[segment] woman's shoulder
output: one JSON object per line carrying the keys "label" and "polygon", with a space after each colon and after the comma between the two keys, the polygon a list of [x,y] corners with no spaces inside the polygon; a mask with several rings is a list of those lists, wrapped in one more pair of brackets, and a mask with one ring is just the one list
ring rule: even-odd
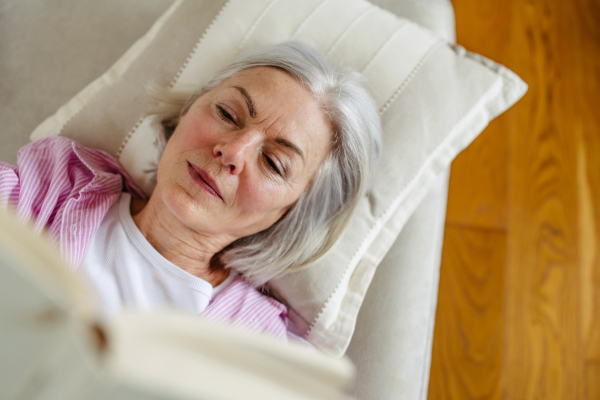
{"label": "woman's shoulder", "polygon": [[121,172],[122,169],[115,158],[101,150],[86,147],[72,139],[65,137],[57,136],[42,139],[32,142],[26,145],[19,150],[17,158],[18,167],[33,165],[37,165],[41,166],[50,162],[56,167],[85,168],[91,171],[112,171]]}
{"label": "woman's shoulder", "polygon": [[288,320],[286,306],[271,297],[264,294],[249,284],[242,276],[238,276],[232,283],[215,297],[203,313],[203,317],[218,322],[228,323],[232,326],[264,333],[282,339],[286,339]]}
{"label": "woman's shoulder", "polygon": [[74,265],[78,265],[82,253],[95,229],[108,209],[119,197],[124,187],[129,191],[142,196],[144,195],[126,175],[115,159],[102,151],[88,148],[68,138],[60,137],[44,138],[28,144],[18,152],[16,166],[0,162],[0,209],[13,209],[22,223],[31,224],[36,233],[47,229],[51,238],[59,243],[61,254]]}
{"label": "woman's shoulder", "polygon": [[77,153],[81,149],[85,149],[93,153],[101,153],[111,158],[111,156],[100,150],[88,148],[76,141],[70,138],[61,136],[50,137],[44,138],[28,143],[19,150],[18,154],[18,158],[22,158],[24,154],[35,153],[39,153],[51,155],[51,154],[56,155],[63,153],[69,153],[73,152]]}
{"label": "woman's shoulder", "polygon": [[126,186],[128,190],[139,197],[145,197],[143,193],[131,179],[116,159],[104,151],[87,147],[67,137],[56,136],[42,139],[29,143],[20,149],[18,153],[16,170],[21,171],[35,172],[38,177],[47,176],[55,181],[60,180],[62,184],[77,186],[83,184],[89,184],[88,190],[101,190],[107,186],[108,181],[115,179]]}

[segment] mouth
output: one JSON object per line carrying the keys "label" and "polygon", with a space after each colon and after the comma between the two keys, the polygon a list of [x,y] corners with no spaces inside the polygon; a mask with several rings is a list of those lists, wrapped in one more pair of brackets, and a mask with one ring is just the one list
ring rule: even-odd
{"label": "mouth", "polygon": [[199,167],[195,165],[188,162],[188,170],[191,176],[196,183],[208,193],[213,196],[220,199],[220,200],[224,201],[217,185],[215,181],[203,170]]}

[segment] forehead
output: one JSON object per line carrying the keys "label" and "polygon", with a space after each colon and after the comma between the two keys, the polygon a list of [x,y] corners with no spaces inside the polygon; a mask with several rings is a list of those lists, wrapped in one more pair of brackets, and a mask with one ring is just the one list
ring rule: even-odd
{"label": "forehead", "polygon": [[278,84],[285,83],[295,84],[302,87],[293,75],[282,69],[274,67],[259,66],[244,69],[234,74],[222,82],[233,81],[252,83],[253,82],[258,84],[263,89],[269,89],[270,87],[276,87]]}
{"label": "forehead", "polygon": [[235,74],[222,82],[218,88],[225,89],[236,86],[240,86],[246,89],[250,94],[253,100],[259,103],[264,107],[277,106],[284,108],[290,106],[298,107],[300,112],[304,109],[311,110],[317,108],[321,108],[320,104],[308,89],[301,85],[299,81],[289,73],[281,69],[273,67],[256,67],[243,70]]}

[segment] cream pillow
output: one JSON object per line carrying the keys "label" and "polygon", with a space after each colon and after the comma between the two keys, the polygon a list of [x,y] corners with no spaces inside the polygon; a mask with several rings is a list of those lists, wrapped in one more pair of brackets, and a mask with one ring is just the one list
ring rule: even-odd
{"label": "cream pillow", "polygon": [[45,121],[32,133],[31,140],[62,134],[88,146],[102,149],[116,157],[146,193],[150,194],[154,186],[149,173],[158,164],[157,133],[145,115],[152,103],[145,90],[146,83],[158,79],[174,89],[205,84],[212,75],[245,50],[294,38],[307,42],[335,63],[352,67],[365,75],[369,82],[369,88],[379,108],[383,127],[383,156],[371,190],[337,244],[323,257],[305,270],[289,274],[270,282],[274,294],[289,307],[290,317],[298,332],[317,347],[335,356],[342,356],[350,342],[359,309],[376,268],[438,175],[447,168],[458,153],[472,142],[491,120],[515,103],[527,91],[527,85],[511,71],[483,57],[466,51],[408,20],[398,17],[363,0],[178,0],[118,62]]}

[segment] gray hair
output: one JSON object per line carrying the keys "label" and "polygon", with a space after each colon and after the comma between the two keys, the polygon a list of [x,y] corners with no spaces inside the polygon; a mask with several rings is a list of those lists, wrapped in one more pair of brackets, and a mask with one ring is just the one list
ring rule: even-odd
{"label": "gray hair", "polygon": [[335,69],[313,48],[301,41],[289,41],[280,44],[259,48],[243,54],[214,76],[207,85],[191,94],[174,94],[161,97],[162,108],[156,113],[165,131],[165,140],[169,139],[179,120],[199,97],[215,88],[226,79],[245,69],[262,66],[280,68],[293,76],[314,95],[331,121],[333,132],[330,153],[317,171],[310,185],[301,195],[295,204],[272,226],[258,233],[239,239],[218,253],[222,265],[242,273],[250,283],[258,287],[284,272],[298,270],[324,255],[341,235],[359,201],[365,194],[381,152],[381,126],[375,103],[365,88],[363,75],[348,69]]}

